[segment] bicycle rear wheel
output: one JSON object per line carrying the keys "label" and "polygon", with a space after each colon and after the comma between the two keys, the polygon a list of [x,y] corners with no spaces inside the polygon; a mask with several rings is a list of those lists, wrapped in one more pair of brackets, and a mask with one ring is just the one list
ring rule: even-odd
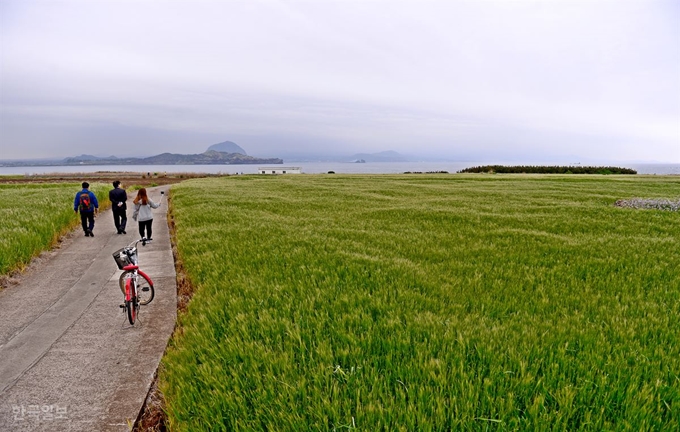
{"label": "bicycle rear wheel", "polygon": [[140,305],[146,305],[150,303],[153,299],[155,294],[154,287],[152,281],[140,274],[138,274],[137,279],[137,295]]}
{"label": "bicycle rear wheel", "polygon": [[126,306],[127,314],[130,324],[134,325],[137,317],[138,307],[138,301],[136,296],[136,292],[135,285],[136,283],[134,278],[128,278],[126,284],[126,290],[129,290],[130,294],[130,300],[126,300],[125,304]]}

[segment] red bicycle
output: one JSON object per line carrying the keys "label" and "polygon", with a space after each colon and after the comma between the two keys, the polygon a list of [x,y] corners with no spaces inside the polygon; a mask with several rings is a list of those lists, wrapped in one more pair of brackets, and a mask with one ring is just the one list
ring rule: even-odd
{"label": "red bicycle", "polygon": [[124,296],[124,304],[120,305],[127,314],[130,324],[134,325],[139,313],[140,305],[147,305],[154,299],[154,287],[151,278],[139,268],[137,244],[141,242],[143,247],[152,240],[143,238],[142,239],[134,241],[127,246],[113,253],[113,257],[119,269],[124,270],[119,279],[119,286]]}

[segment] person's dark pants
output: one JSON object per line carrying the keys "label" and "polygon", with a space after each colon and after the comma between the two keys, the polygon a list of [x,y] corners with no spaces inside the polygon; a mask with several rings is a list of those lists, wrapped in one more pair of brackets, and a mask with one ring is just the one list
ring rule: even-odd
{"label": "person's dark pants", "polygon": [[[152,225],[153,219],[150,220],[138,222],[139,226],[139,232],[141,237],[144,238],[151,239],[152,237]],[[147,234],[145,237],[145,229]]]}
{"label": "person's dark pants", "polygon": [[94,227],[94,212],[82,212],[80,213],[82,228],[85,233],[92,232],[92,231]]}
{"label": "person's dark pants", "polygon": [[120,209],[115,207],[111,210],[113,210],[113,215],[114,223],[118,233],[125,231],[127,220],[126,213],[126,209]]}

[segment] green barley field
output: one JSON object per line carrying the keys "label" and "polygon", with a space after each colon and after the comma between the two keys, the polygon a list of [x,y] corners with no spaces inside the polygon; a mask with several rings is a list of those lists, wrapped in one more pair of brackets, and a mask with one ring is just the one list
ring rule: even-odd
{"label": "green barley field", "polygon": [[625,176],[442,175],[321,175],[245,176],[187,181],[172,187],[172,206],[179,256],[196,291],[162,362],[160,377],[170,430],[179,431],[680,431],[680,213],[666,211],[621,209],[612,204],[620,198],[680,198],[680,181],[677,177]]}
{"label": "green barley field", "polygon": [[[80,218],[73,212],[73,201],[76,193],[81,189],[80,184],[0,184],[0,275],[4,275],[27,265],[33,257],[52,246],[59,238],[80,223]],[[101,207],[108,202],[108,190],[111,188],[103,184],[92,184],[90,188],[97,196]]]}

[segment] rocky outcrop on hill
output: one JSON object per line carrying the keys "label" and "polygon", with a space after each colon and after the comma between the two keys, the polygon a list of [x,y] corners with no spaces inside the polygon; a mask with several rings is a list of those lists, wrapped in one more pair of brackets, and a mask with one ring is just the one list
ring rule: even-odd
{"label": "rocky outcrop on hill", "polygon": [[220,143],[212,145],[207,149],[208,151],[212,150],[225,153],[238,153],[243,155],[247,155],[246,151],[241,147],[235,143],[230,141],[225,141]]}

